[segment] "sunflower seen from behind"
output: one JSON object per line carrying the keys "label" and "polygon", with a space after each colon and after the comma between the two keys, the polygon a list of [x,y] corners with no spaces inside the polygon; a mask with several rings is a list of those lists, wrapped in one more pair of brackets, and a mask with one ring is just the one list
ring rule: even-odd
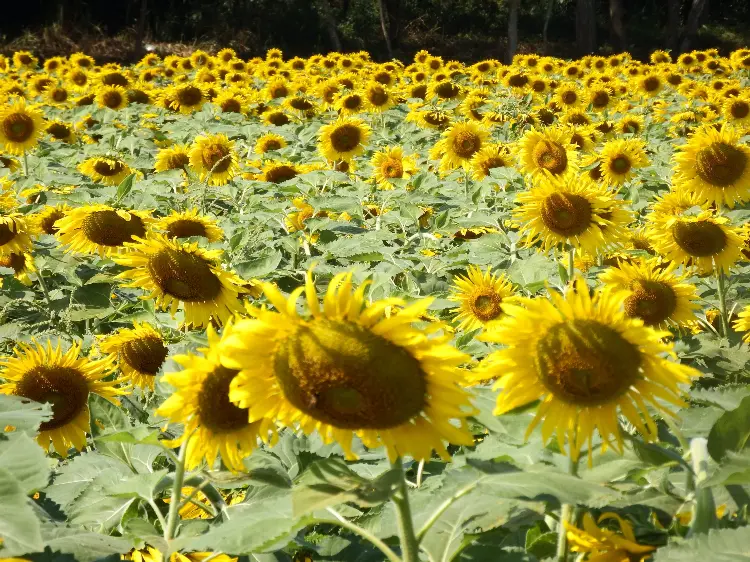
{"label": "sunflower seen from behind", "polygon": [[135,238],[145,236],[148,227],[152,220],[149,211],[117,209],[108,205],[96,204],[71,209],[65,213],[64,217],[54,222],[55,234],[61,244],[65,246],[64,251],[85,254],[98,254],[102,256],[109,256],[126,250],[124,243],[135,241]]}
{"label": "sunflower seen from behind", "polygon": [[[254,309],[253,318],[237,321],[229,337],[223,339],[219,350],[223,366],[240,371],[230,386],[230,401],[249,410],[249,420],[271,419],[284,426],[298,427],[307,434],[317,431],[325,443],[338,442],[348,458],[356,458],[352,448],[352,438],[356,434],[369,449],[384,446],[390,459],[410,454],[416,460],[429,459],[433,450],[446,460],[450,458],[444,442],[469,445],[474,441],[466,426],[466,416],[470,414],[469,395],[460,386],[464,378],[458,367],[470,358],[449,345],[450,336],[439,333],[440,325],[433,324],[421,331],[414,326],[426,311],[432,299],[425,299],[409,306],[396,297],[369,303],[365,297],[367,282],[354,289],[351,274],[338,274],[330,282],[321,305],[312,277],[308,272],[305,285],[294,290],[287,299],[271,284],[263,283],[263,291],[276,310]],[[296,302],[304,292],[308,314],[298,314]]]}
{"label": "sunflower seen from behind", "polygon": [[49,340],[45,346],[37,342],[29,344],[19,344],[14,350],[12,355],[0,358],[0,375],[6,382],[0,385],[0,393],[19,396],[33,401],[52,403],[52,418],[40,425],[37,441],[46,451],[53,443],[56,453],[65,458],[70,448],[80,451],[86,447],[86,434],[90,432],[88,399],[91,394],[96,394],[116,404],[118,395],[126,394],[125,390],[117,387],[124,381],[110,378],[114,369],[112,360],[108,358],[95,360],[82,356],[80,344],[74,344],[64,353],[59,342],[54,348]]}
{"label": "sunflower seen from behind", "polygon": [[99,343],[99,349],[117,364],[127,380],[137,387],[153,390],[156,376],[167,358],[168,349],[162,336],[151,324],[134,322],[133,328],[123,328],[101,339]]}
{"label": "sunflower seen from behind", "polygon": [[230,470],[244,472],[243,459],[251,454],[258,444],[259,437],[268,441],[273,435],[273,421],[266,419],[248,422],[248,410],[231,403],[229,397],[231,384],[239,371],[222,366],[219,354],[220,342],[232,336],[231,322],[224,327],[221,339],[210,324],[207,331],[208,347],[199,349],[199,354],[178,355],[173,359],[184,368],[180,371],[165,374],[163,381],[175,389],[157,411],[157,415],[166,417],[170,423],[183,424],[184,430],[182,436],[170,443],[174,446],[181,445],[185,439],[189,439],[186,451],[186,466],[188,470],[195,470],[205,461],[209,468],[213,467],[218,456]]}
{"label": "sunflower seen from behind", "polygon": [[234,142],[229,140],[227,136],[222,134],[209,135],[205,134],[196,137],[190,149],[190,163],[192,167],[200,176],[200,181],[206,181],[210,185],[217,186],[226,185],[239,171],[237,155],[234,149]]}
{"label": "sunflower seen from behind", "polygon": [[318,146],[320,152],[326,160],[335,162],[341,160],[349,161],[358,155],[362,154],[371,134],[371,129],[362,119],[347,117],[340,117],[339,119],[320,128]]}
{"label": "sunflower seen from behind", "polygon": [[45,123],[42,113],[33,107],[27,105],[23,98],[19,98],[14,103],[10,103],[0,110],[0,147],[7,153],[20,156],[29,151],[37,145],[40,137],[45,131]]}
{"label": "sunflower seen from behind", "polygon": [[242,279],[233,273],[222,269],[219,264],[222,254],[222,250],[204,250],[197,243],[181,242],[159,234],[152,234],[147,238],[140,238],[135,242],[127,244],[128,253],[112,257],[115,262],[129,269],[117,276],[127,287],[144,289],[148,293],[142,299],[154,299],[156,306],[163,310],[168,310],[173,317],[182,304],[185,324],[197,328],[208,325],[212,321],[223,323],[242,308],[238,296],[244,292]]}
{"label": "sunflower seen from behind", "polygon": [[503,316],[503,303],[512,302],[515,292],[512,283],[503,273],[499,275],[491,273],[489,266],[484,273],[479,267],[471,265],[467,270],[466,275],[455,276],[450,300],[459,304],[458,308],[454,309],[455,317],[460,323],[458,328],[465,331],[469,331],[485,327],[489,328]]}
{"label": "sunflower seen from behind", "polygon": [[602,451],[611,446],[622,454],[624,443],[617,416],[622,415],[649,441],[657,439],[657,429],[650,408],[671,416],[671,410],[666,404],[676,407],[685,407],[680,386],[699,374],[692,368],[670,361],[667,357],[674,356],[673,346],[664,339],[671,333],[644,326],[642,320],[628,318],[623,308],[627,293],[597,290],[592,295],[582,278],[577,278],[564,295],[551,291],[549,298],[519,299],[517,304],[505,305],[505,318],[480,338],[507,346],[489,355],[476,377],[486,380],[497,377],[495,388],[500,390],[494,414],[499,415],[540,399],[535,416],[527,431],[527,436],[540,424],[545,443],[555,434],[560,451],[565,451],[566,438],[570,457],[576,460],[587,441],[589,458],[593,455],[593,436],[597,429],[602,438]]}

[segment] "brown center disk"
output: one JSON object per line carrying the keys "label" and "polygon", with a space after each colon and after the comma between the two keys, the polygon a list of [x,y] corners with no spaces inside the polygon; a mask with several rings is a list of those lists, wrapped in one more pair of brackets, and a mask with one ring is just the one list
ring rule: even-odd
{"label": "brown center disk", "polygon": [[330,139],[333,148],[338,152],[345,153],[353,150],[360,144],[361,138],[361,132],[359,128],[353,125],[347,124],[338,126],[331,134]]}
{"label": "brown center disk", "polygon": [[125,219],[112,210],[103,210],[90,213],[83,221],[81,227],[87,239],[96,244],[111,247],[120,247],[126,242],[132,242],[134,237],[144,237],[146,232],[144,224],[141,218],[133,214],[130,215],[130,220]]}
{"label": "brown center disk", "polygon": [[226,171],[231,165],[231,158],[229,149],[221,144],[210,144],[203,147],[201,155],[204,168],[211,170],[215,173],[220,173]]}
{"label": "brown center disk", "polygon": [[153,336],[148,336],[140,339],[127,342],[122,346],[120,352],[125,361],[134,369],[144,374],[155,375],[161,367],[168,354],[168,350],[161,338]]}
{"label": "brown center disk", "polygon": [[568,163],[567,154],[565,148],[558,143],[553,141],[543,140],[539,140],[534,147],[532,154],[533,160],[539,167],[547,170],[554,175],[562,174],[567,169]]}
{"label": "brown center disk", "polygon": [[15,394],[40,403],[50,403],[52,407],[52,419],[41,424],[40,431],[48,431],[57,429],[69,423],[86,408],[89,392],[88,384],[84,375],[78,370],[73,368],[50,366],[37,366],[25,373],[17,385]]}
{"label": "brown center disk", "polygon": [[237,406],[229,401],[230,384],[238,372],[219,365],[203,382],[198,398],[198,416],[200,420],[200,424],[214,433],[227,433],[243,429],[248,426],[248,410]]}
{"label": "brown center disk", "polygon": [[741,178],[748,164],[748,159],[745,153],[737,147],[724,143],[717,142],[699,151],[696,157],[696,170],[701,179],[716,187],[726,187],[732,185]]}
{"label": "brown center disk", "polygon": [[657,325],[665,321],[675,310],[677,303],[676,295],[672,287],[665,283],[648,280],[636,280],[630,286],[632,293],[626,300],[624,306],[626,313],[631,317],[641,318],[646,325]]}
{"label": "brown center disk", "polygon": [[12,113],[3,120],[2,127],[4,136],[11,141],[18,143],[24,142],[30,138],[34,131],[34,123],[31,117],[23,113]]}
{"label": "brown center disk", "polygon": [[718,255],[725,248],[727,241],[726,235],[720,226],[708,221],[688,222],[677,221],[672,228],[672,234],[676,243],[689,255],[697,257],[706,257]]}
{"label": "brown center disk", "polygon": [[576,194],[562,193],[553,193],[545,198],[541,206],[541,217],[544,224],[551,231],[559,235],[570,237],[583,233],[591,224],[592,211],[590,202],[585,198]]}
{"label": "brown center disk", "polygon": [[170,223],[165,230],[171,238],[184,238],[196,236],[206,237],[207,235],[205,225],[200,221],[189,219],[180,219]]}
{"label": "brown center disk", "polygon": [[151,256],[148,265],[149,273],[157,286],[164,292],[176,298],[186,302],[202,302],[211,301],[221,294],[222,285],[219,279],[213,272],[210,266],[205,260],[198,256],[181,250],[164,249]]}
{"label": "brown center disk", "polygon": [[0,246],[4,246],[13,240],[17,236],[17,232],[11,229],[9,225],[5,223],[0,223]]}
{"label": "brown center disk", "polygon": [[471,158],[481,147],[481,141],[479,137],[470,131],[461,131],[454,138],[452,145],[454,152],[459,156],[466,159]]}

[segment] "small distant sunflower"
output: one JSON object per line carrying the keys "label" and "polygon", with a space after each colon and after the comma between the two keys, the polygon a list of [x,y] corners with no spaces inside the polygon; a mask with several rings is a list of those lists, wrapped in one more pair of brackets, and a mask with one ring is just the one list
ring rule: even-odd
{"label": "small distant sunflower", "polygon": [[466,276],[458,276],[454,278],[454,288],[449,300],[459,303],[460,306],[453,311],[456,315],[456,320],[460,321],[459,328],[465,331],[469,331],[484,327],[490,327],[503,316],[503,305],[513,301],[514,291],[512,284],[504,274],[498,275],[492,274],[489,267],[484,273],[476,266],[469,266]]}
{"label": "small distant sunflower", "polygon": [[211,325],[207,328],[208,347],[199,349],[201,354],[178,355],[173,359],[184,368],[180,371],[166,374],[163,380],[176,389],[158,409],[157,415],[164,416],[172,423],[184,424],[183,435],[172,444],[180,444],[190,435],[186,453],[186,463],[188,470],[195,470],[205,461],[211,469],[219,453],[224,464],[232,471],[245,471],[242,460],[251,454],[257,446],[259,437],[268,440],[273,424],[272,420],[264,419],[248,422],[248,409],[240,407],[230,401],[230,385],[239,372],[221,365],[219,353],[221,343],[231,337],[232,327],[231,322],[224,327],[221,339]]}
{"label": "small distant sunflower", "polygon": [[56,120],[48,123],[45,130],[54,140],[64,142],[70,144],[75,143],[77,138],[74,127],[71,124]]}
{"label": "small distant sunflower", "polygon": [[183,114],[188,115],[199,110],[207,100],[206,92],[201,84],[193,83],[189,83],[173,87],[170,96],[171,101],[170,108]]}
{"label": "small distant sunflower", "polygon": [[636,81],[637,91],[648,98],[657,96],[664,86],[664,80],[657,74],[650,74],[648,75],[640,76]]}
{"label": "small distant sunflower", "polygon": [[64,107],[71,97],[71,93],[62,85],[50,86],[45,92],[44,95],[49,104]]}
{"label": "small distant sunflower", "polygon": [[163,172],[176,169],[184,171],[186,167],[190,164],[189,146],[185,145],[172,145],[168,147],[160,149],[157,155],[154,168],[156,172]]}
{"label": "small distant sunflower", "polygon": [[750,200],[750,147],[740,141],[742,134],[739,130],[723,125],[720,130],[710,127],[702,127],[693,134],[685,145],[681,146],[674,158],[676,162],[674,184],[680,189],[695,193],[704,200],[719,205],[725,204],[732,209],[736,204]]}
{"label": "small distant sunflower", "polygon": [[577,162],[578,158],[575,145],[570,142],[565,130],[558,127],[550,127],[542,130],[531,129],[525,133],[519,141],[518,152],[521,171],[534,176],[545,176],[566,177],[573,173],[577,170]]}
{"label": "small distant sunflower", "polygon": [[430,151],[430,158],[440,160],[439,168],[442,175],[460,167],[470,170],[472,157],[487,144],[490,134],[488,129],[473,121],[456,123],[442,133],[441,138]]}
{"label": "small distant sunflower", "polygon": [[619,120],[616,125],[616,130],[624,134],[631,134],[637,136],[642,133],[645,125],[645,121],[643,117],[639,115],[627,115]]}
{"label": "small distant sunflower", "polygon": [[355,91],[344,93],[337,98],[334,104],[340,115],[354,115],[363,112],[366,108],[366,99],[362,93]]}
{"label": "small distant sunflower", "polygon": [[0,375],[6,382],[0,385],[0,393],[19,396],[33,401],[52,403],[52,418],[40,425],[37,442],[47,451],[51,442],[59,456],[66,457],[71,446],[80,452],[86,445],[86,433],[90,432],[88,400],[90,394],[96,394],[116,404],[116,395],[126,394],[123,390],[117,388],[122,379],[108,380],[113,371],[112,359],[91,360],[80,355],[80,344],[74,344],[64,353],[59,344],[55,347],[48,341],[46,347],[36,342],[29,344],[20,344],[15,348],[12,356],[0,358]]}
{"label": "small distant sunflower", "polygon": [[750,126],[750,95],[744,94],[735,97],[731,97],[725,100],[722,105],[722,114],[729,124],[738,128]]}
{"label": "small distant sunflower", "polygon": [[[468,393],[460,387],[464,377],[458,367],[470,358],[448,345],[449,335],[436,335],[435,327],[421,331],[412,326],[424,315],[432,299],[426,299],[407,307],[397,298],[369,302],[365,297],[366,283],[354,290],[351,274],[338,274],[331,281],[321,307],[312,278],[308,272],[305,286],[297,288],[287,299],[271,284],[263,283],[263,291],[277,310],[255,309],[251,319],[237,321],[229,337],[222,340],[219,350],[222,366],[240,371],[230,385],[230,400],[240,407],[248,408],[250,421],[269,419],[285,426],[297,426],[308,435],[316,429],[325,443],[338,442],[348,458],[356,458],[351,448],[352,437],[356,434],[369,449],[384,446],[391,461],[408,454],[416,460],[429,459],[434,449],[443,458],[449,458],[444,442],[469,445],[473,441],[465,420],[471,412]],[[301,294],[305,294],[309,315],[297,313],[296,302]],[[395,307],[389,316],[384,315],[388,307]]]}
{"label": "small distant sunflower", "polygon": [[126,90],[122,86],[116,85],[112,85],[108,86],[100,86],[96,92],[96,102],[101,107],[106,107],[113,110],[119,110],[124,108],[128,105],[129,101]]}
{"label": "small distant sunflower", "polygon": [[527,191],[521,193],[516,197],[521,206],[514,210],[513,217],[520,225],[520,234],[525,236],[525,245],[530,246],[539,241],[544,253],[562,244],[568,244],[589,254],[594,254],[608,247],[619,244],[626,236],[626,228],[633,218],[631,212],[626,209],[625,201],[617,199],[603,186],[595,183],[586,177],[572,177],[567,181],[546,180],[539,183]]}
{"label": "small distant sunflower", "polygon": [[225,134],[217,134],[215,135],[200,135],[196,137],[190,149],[190,162],[192,166],[200,175],[201,181],[207,180],[210,185],[219,186],[224,185],[230,181],[238,172],[237,154],[234,150],[234,142],[229,140]]}
{"label": "small distant sunflower", "polygon": [[134,322],[134,328],[123,328],[114,333],[104,337],[99,343],[99,349],[118,365],[128,381],[141,388],[154,390],[155,377],[167,358],[168,350],[160,333],[151,324]]}
{"label": "small distant sunflower", "polygon": [[267,133],[258,138],[254,147],[254,152],[257,154],[265,154],[266,152],[278,150],[287,146],[287,142],[285,138],[280,135],[273,133]]}
{"label": "small distant sunflower", "polygon": [[11,253],[6,255],[0,254],[0,267],[4,267],[13,269],[13,274],[16,279],[23,284],[29,286],[33,283],[28,274],[36,272],[33,256],[27,252],[22,253]]}
{"label": "small distant sunflower", "polygon": [[35,225],[37,230],[41,233],[51,235],[55,234],[58,230],[56,223],[60,219],[64,218],[67,212],[70,211],[70,207],[64,204],[62,205],[45,207],[45,208],[34,216]]}
{"label": "small distant sunflower", "polygon": [[24,99],[20,98],[14,104],[9,104],[0,110],[0,147],[12,155],[21,155],[33,148],[37,145],[39,138],[43,133],[45,125],[42,114],[34,108],[27,106]]}
{"label": "small distant sunflower", "polygon": [[492,144],[484,147],[475,153],[471,160],[471,164],[474,180],[482,180],[490,175],[490,170],[498,168],[511,167],[514,165],[510,149],[506,146],[502,144]]}
{"label": "small distant sunflower", "polygon": [[106,205],[96,204],[75,208],[67,211],[64,217],[56,221],[54,225],[57,230],[56,236],[62,245],[66,246],[65,251],[87,254],[98,254],[102,256],[109,256],[126,250],[124,243],[133,241],[135,237],[145,236],[147,227],[152,219],[148,211],[116,209]]}
{"label": "small distant sunflower", "polygon": [[361,119],[346,117],[341,117],[336,121],[321,127],[319,133],[319,149],[322,155],[329,161],[350,160],[362,153],[371,133],[370,128]]}
{"label": "small distant sunflower", "polygon": [[705,274],[717,270],[728,272],[729,268],[739,259],[743,242],[738,230],[728,225],[728,219],[708,211],[703,211],[696,216],[683,216],[653,215],[649,217],[649,233],[654,250],[659,254],[674,262],[697,268],[700,273]]}
{"label": "small distant sunflower", "polygon": [[648,159],[645,152],[645,143],[639,139],[619,139],[606,142],[599,153],[601,164],[600,170],[603,178],[608,184],[618,186],[634,177],[636,169],[648,166]]}
{"label": "small distant sunflower", "polygon": [[8,256],[12,254],[25,253],[33,247],[32,235],[34,234],[33,224],[24,216],[18,213],[12,213],[8,215],[0,215],[0,257]]}
{"label": "small distant sunflower", "polygon": [[154,224],[154,228],[165,232],[168,237],[173,238],[204,237],[210,242],[215,242],[221,240],[224,234],[221,228],[217,225],[215,220],[209,217],[199,214],[199,210],[194,208],[183,211],[174,211],[168,216],[160,219]]}
{"label": "small distant sunflower", "polygon": [[556,90],[554,99],[561,108],[570,109],[580,107],[585,99],[585,98],[579,87],[574,82],[567,82],[558,86]]}
{"label": "small distant sunflower", "polygon": [[116,157],[93,157],[85,160],[78,165],[79,171],[90,178],[95,182],[107,185],[119,185],[126,177],[135,172],[125,162]]}
{"label": "small distant sunflower", "polygon": [[397,146],[395,147],[388,147],[375,153],[371,161],[373,168],[373,177],[381,189],[394,189],[391,179],[408,179],[418,170],[414,154],[410,156],[405,156],[402,147]]}
{"label": "small distant sunflower", "polygon": [[629,293],[624,303],[625,312],[628,317],[641,319],[645,325],[663,328],[673,326],[684,327],[696,323],[695,311],[700,308],[698,303],[695,285],[685,282],[689,274],[676,275],[677,264],[671,263],[664,264],[659,258],[651,258],[647,260],[641,259],[630,262],[621,261],[614,267],[609,268],[598,277],[606,286],[616,290],[624,290]]}
{"label": "small distant sunflower", "polygon": [[386,86],[376,81],[372,81],[365,86],[363,93],[367,103],[367,105],[371,112],[378,113],[385,111],[394,105],[396,101],[393,95]]}
{"label": "small distant sunflower", "polygon": [[680,407],[685,406],[679,384],[686,384],[699,373],[692,368],[669,361],[667,357],[674,356],[673,345],[665,339],[671,333],[644,326],[640,320],[628,318],[623,309],[627,293],[598,290],[592,296],[584,280],[578,277],[564,295],[552,291],[549,298],[518,298],[518,304],[505,305],[505,317],[480,338],[508,346],[491,354],[476,374],[483,379],[497,378],[495,388],[500,389],[495,414],[500,415],[521,406],[542,399],[527,432],[527,436],[541,423],[543,441],[547,441],[556,433],[559,449],[564,452],[567,436],[570,457],[577,459],[586,441],[590,460],[593,453],[593,434],[597,429],[603,440],[602,451],[611,446],[621,454],[624,446],[617,415],[622,414],[648,441],[657,440],[657,428],[649,409],[654,408],[669,415],[674,415],[665,403]]}
{"label": "small distant sunflower", "polygon": [[656,547],[638,544],[631,524],[614,513],[603,513],[599,519],[599,523],[609,519],[616,519],[620,528],[621,534],[598,526],[590,513],[586,513],[583,517],[583,530],[564,522],[572,552],[588,555],[586,559],[590,562],[643,562],[651,557]]}
{"label": "small distant sunflower", "polygon": [[242,92],[231,89],[220,92],[211,102],[214,105],[220,108],[223,113],[232,113],[245,114],[249,109],[249,103],[247,97]]}
{"label": "small distant sunflower", "polygon": [[233,273],[222,269],[218,264],[222,254],[221,250],[204,250],[196,243],[181,243],[159,234],[155,234],[146,239],[141,238],[135,243],[128,243],[128,253],[111,257],[115,262],[129,268],[117,277],[128,282],[125,286],[144,289],[149,294],[141,298],[155,300],[156,306],[174,315],[183,302],[185,323],[197,328],[208,325],[212,320],[222,324],[241,308],[238,294],[242,293],[243,281]]}

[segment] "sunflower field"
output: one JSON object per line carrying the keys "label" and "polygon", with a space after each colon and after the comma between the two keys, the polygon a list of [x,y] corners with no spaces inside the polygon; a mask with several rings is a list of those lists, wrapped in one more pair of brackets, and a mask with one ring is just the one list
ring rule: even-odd
{"label": "sunflower field", "polygon": [[624,54],[573,61],[519,54],[510,66],[491,59],[468,65],[419,52],[411,63],[375,63],[366,52],[286,59],[279,49],[246,61],[225,49],[186,57],[147,55],[134,66],[99,65],[86,53],[40,60],[24,51],[0,62],[0,560],[182,562],[537,562],[739,562],[750,559],[750,50],[653,54],[647,64]]}

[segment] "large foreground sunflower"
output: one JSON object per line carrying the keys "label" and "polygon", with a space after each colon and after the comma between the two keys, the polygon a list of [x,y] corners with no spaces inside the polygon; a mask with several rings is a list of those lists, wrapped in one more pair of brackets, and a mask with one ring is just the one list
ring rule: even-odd
{"label": "large foreground sunflower", "polygon": [[319,152],[329,161],[349,160],[362,153],[371,133],[370,128],[360,119],[345,117],[341,117],[336,121],[321,127],[319,133]]}
{"label": "large foreground sunflower", "polygon": [[571,176],[566,182],[549,179],[538,182],[533,188],[518,195],[517,199],[522,205],[514,210],[513,216],[521,225],[520,233],[525,236],[525,243],[528,247],[539,241],[544,252],[563,244],[568,244],[589,254],[595,254],[604,248],[618,244],[625,238],[627,225],[631,222],[632,216],[625,206],[625,202],[615,198],[602,186],[585,177]]}
{"label": "large foreground sunflower", "polygon": [[495,414],[499,415],[534,401],[541,400],[534,419],[527,430],[527,436],[540,422],[545,443],[555,432],[560,450],[564,451],[566,436],[571,457],[576,459],[586,441],[591,458],[593,433],[597,429],[603,440],[603,449],[610,445],[622,453],[623,441],[617,416],[622,415],[649,441],[657,438],[657,427],[648,408],[671,414],[665,403],[680,407],[684,405],[679,384],[688,382],[699,373],[689,367],[669,361],[666,357],[674,354],[672,344],[665,341],[669,333],[644,326],[641,320],[628,318],[623,309],[627,293],[597,290],[592,297],[584,281],[578,277],[564,296],[554,292],[547,298],[519,299],[520,305],[505,305],[506,317],[491,330],[482,335],[483,339],[508,346],[493,353],[479,372],[482,378],[498,378],[495,388],[500,389]]}
{"label": "large foreground sunflower", "polygon": [[159,234],[154,234],[147,239],[139,238],[137,242],[127,244],[129,250],[127,254],[112,257],[115,262],[129,268],[117,277],[130,282],[125,286],[142,288],[150,293],[144,299],[155,299],[157,306],[164,310],[169,310],[173,316],[183,302],[185,323],[197,327],[207,326],[212,320],[222,323],[242,308],[237,295],[243,292],[243,281],[233,273],[222,269],[218,264],[222,252],[218,250],[203,250],[195,243],[181,243]]}
{"label": "large foreground sunflower", "polygon": [[42,113],[31,107],[27,106],[24,99],[20,98],[14,104],[9,104],[0,110],[0,146],[7,152],[14,155],[21,155],[36,146],[40,137],[45,131]]}
{"label": "large foreground sunflower", "polygon": [[[240,370],[230,386],[230,399],[241,407],[248,408],[250,422],[266,418],[287,426],[299,426],[307,435],[317,430],[325,443],[338,442],[349,458],[354,458],[352,439],[356,434],[369,449],[384,445],[390,460],[409,454],[417,460],[429,459],[434,449],[445,459],[450,458],[443,442],[470,445],[473,441],[464,421],[470,412],[469,395],[459,386],[463,379],[458,367],[470,358],[448,345],[449,335],[435,335],[437,324],[424,331],[412,327],[426,311],[431,298],[386,314],[388,308],[404,306],[399,298],[368,303],[364,295],[367,283],[354,290],[350,274],[338,274],[330,283],[321,307],[312,278],[308,272],[305,286],[297,289],[286,299],[273,285],[264,284],[262,289],[277,311],[258,309],[253,311],[254,318],[238,321],[231,335],[220,343],[221,362],[225,367]],[[297,311],[296,302],[304,291],[310,315],[301,316]]]}
{"label": "large foreground sunflower", "polygon": [[706,202],[713,202],[719,205],[726,204],[729,208],[750,199],[750,147],[739,141],[743,134],[741,130],[725,126],[718,130],[712,126],[699,128],[689,139],[687,144],[682,146],[674,158],[676,163],[673,181],[676,187],[695,193]]}
{"label": "large foreground sunflower", "polygon": [[105,256],[124,251],[126,242],[131,242],[137,237],[145,236],[147,227],[151,220],[149,211],[143,211],[115,209],[106,205],[97,204],[75,208],[66,212],[65,216],[55,222],[54,227],[58,230],[55,234],[60,243],[67,246],[66,251]]}
{"label": "large foreground sunflower", "polygon": [[217,186],[226,185],[238,172],[237,155],[234,149],[234,142],[229,140],[227,136],[222,134],[214,135],[200,135],[196,137],[190,149],[190,164],[200,175],[201,181],[206,181],[211,185]]}
{"label": "large foreground sunflower", "polygon": [[134,328],[124,328],[103,338],[99,345],[100,350],[116,362],[124,375],[137,387],[153,389],[156,375],[164,363],[168,354],[168,350],[162,337],[149,323],[134,323]]}
{"label": "large foreground sunflower", "polygon": [[454,288],[450,300],[459,303],[459,307],[455,309],[456,319],[460,321],[459,328],[468,331],[490,325],[502,317],[504,303],[511,302],[514,291],[512,284],[504,274],[496,275],[491,273],[489,268],[484,273],[478,266],[470,266],[467,271],[467,275],[454,277]]}
{"label": "large foreground sunflower", "polygon": [[37,441],[47,451],[51,442],[59,455],[65,457],[71,446],[80,452],[86,445],[86,433],[90,431],[88,400],[90,394],[96,394],[116,403],[115,397],[126,392],[117,388],[121,380],[103,380],[113,373],[113,362],[109,358],[93,361],[85,357],[80,357],[80,344],[74,344],[64,353],[59,344],[55,347],[48,341],[46,347],[38,343],[28,344],[18,344],[12,356],[0,358],[0,376],[8,382],[0,385],[0,393],[20,396],[33,401],[52,404],[52,418],[40,425]]}
{"label": "large foreground sunflower", "polygon": [[[209,347],[200,349],[200,355],[191,354],[175,356],[175,361],[183,367],[182,371],[165,374],[164,381],[176,389],[157,411],[158,415],[167,417],[170,422],[184,425],[183,435],[172,444],[177,445],[188,439],[186,459],[188,471],[198,468],[205,460],[209,467],[213,466],[219,453],[224,464],[233,471],[244,471],[243,459],[251,454],[257,446],[259,436],[267,440],[274,424],[268,419],[248,422],[248,409],[239,407],[229,400],[230,385],[239,371],[222,366],[219,356],[220,339],[210,325],[207,331]],[[221,341],[231,336],[232,327],[230,322],[224,328]]]}
{"label": "large foreground sunflower", "polygon": [[631,262],[621,261],[616,266],[608,269],[600,275],[600,279],[605,285],[617,290],[626,290],[629,294],[624,303],[626,316],[641,319],[645,325],[665,328],[669,326],[687,326],[696,323],[695,311],[700,308],[697,302],[696,286],[685,282],[688,274],[676,275],[677,264],[671,262],[664,264],[658,257],[646,260],[642,259]]}

